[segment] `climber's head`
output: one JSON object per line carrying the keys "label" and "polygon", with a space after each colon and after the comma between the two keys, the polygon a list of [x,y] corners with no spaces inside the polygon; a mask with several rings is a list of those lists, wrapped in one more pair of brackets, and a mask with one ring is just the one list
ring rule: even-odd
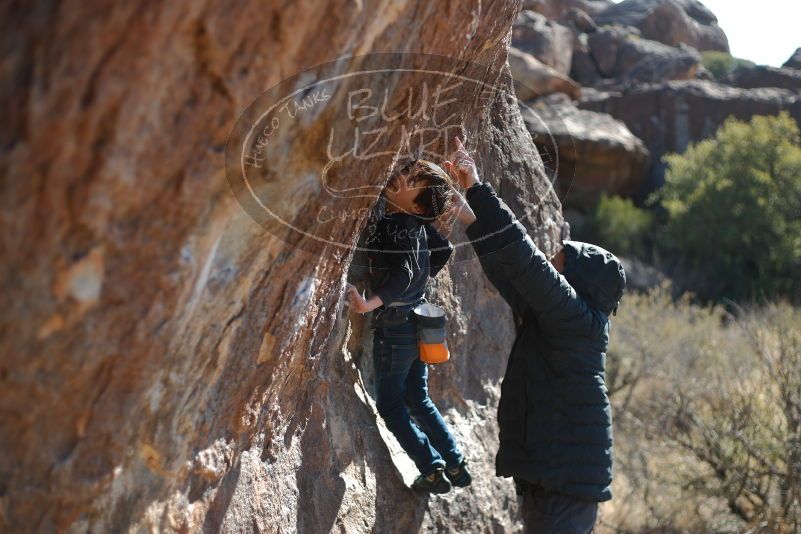
{"label": "climber's head", "polygon": [[441,167],[434,163],[426,160],[413,160],[401,168],[390,180],[385,189],[385,194],[387,201],[387,208],[391,211],[400,211],[416,215],[428,222],[433,221],[450,209],[453,191],[452,182],[448,175]]}

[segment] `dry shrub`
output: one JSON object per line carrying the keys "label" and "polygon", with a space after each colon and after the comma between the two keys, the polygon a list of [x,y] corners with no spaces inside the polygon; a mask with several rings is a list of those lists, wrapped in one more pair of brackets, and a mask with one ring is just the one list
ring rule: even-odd
{"label": "dry shrub", "polygon": [[666,286],[645,295],[627,295],[614,322],[608,360],[607,383],[615,412],[615,499],[603,509],[603,528],[609,532],[801,532],[801,310],[782,302],[729,314],[720,308],[698,306],[685,297],[674,302]]}

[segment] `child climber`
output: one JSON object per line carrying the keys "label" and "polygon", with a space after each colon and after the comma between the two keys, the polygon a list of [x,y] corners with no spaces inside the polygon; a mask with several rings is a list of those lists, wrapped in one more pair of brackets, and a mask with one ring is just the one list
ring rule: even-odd
{"label": "child climber", "polygon": [[[374,329],[373,354],[376,379],[376,401],[378,412],[405,451],[415,463],[420,472],[411,489],[436,493],[447,493],[452,486],[463,487],[470,485],[472,479],[466,465],[466,461],[447,425],[427,393],[428,366],[419,359],[416,324],[412,315],[413,308],[426,301],[425,290],[428,279],[438,273],[451,255],[453,247],[431,224],[451,209],[455,192],[448,174],[439,166],[426,160],[414,160],[395,174],[383,191],[361,243],[368,252],[370,298],[365,300],[354,286],[348,285],[347,292],[350,307],[359,313],[374,311],[371,324]],[[454,197],[461,203],[461,197]]]}

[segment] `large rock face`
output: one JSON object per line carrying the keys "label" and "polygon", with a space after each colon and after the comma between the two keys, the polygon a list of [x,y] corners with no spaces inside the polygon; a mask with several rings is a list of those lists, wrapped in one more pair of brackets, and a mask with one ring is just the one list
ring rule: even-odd
{"label": "large rock face", "polygon": [[543,161],[553,161],[558,167],[557,171],[560,178],[555,185],[566,208],[588,209],[596,205],[602,192],[627,196],[639,190],[649,162],[649,152],[641,140],[632,134],[625,124],[606,114],[576,108],[572,102],[550,97],[521,106],[523,118],[535,144],[544,155]]}
{"label": "large rock face", "polygon": [[647,85],[620,92],[605,92],[584,91],[579,106],[585,109],[609,114],[625,123],[632,133],[643,141],[650,151],[652,157],[647,180],[641,193],[651,191],[663,182],[665,166],[660,157],[668,152],[683,152],[689,144],[712,136],[725,119],[730,116],[746,121],[755,115],[775,115],[786,109],[801,124],[801,96],[796,92],[777,88],[743,89],[721,85],[710,81],[686,80]]}
{"label": "large rock face", "polygon": [[562,74],[566,75],[570,72],[572,59],[573,32],[567,27],[548,19],[543,15],[529,10],[525,10],[520,13],[513,26],[512,43],[516,48],[533,56],[541,62],[553,68]]}
{"label": "large rock face", "polygon": [[573,80],[541,62],[531,55],[514,48],[510,46],[508,59],[514,83],[516,97],[522,100],[527,100],[554,93],[563,93],[569,95],[573,99],[578,99],[580,95],[580,87]]}
{"label": "large rock face", "polygon": [[674,47],[655,41],[642,38],[632,29],[615,25],[601,28],[587,37],[588,47],[602,76],[617,79],[609,81],[616,85],[632,86],[638,83],[652,83],[670,80],[694,78],[700,57],[697,51],[684,45]]}
{"label": "large rock face", "polygon": [[718,25],[715,15],[698,0],[624,0],[606,9],[594,17],[597,24],[619,24],[637,27],[641,31],[644,38],[655,40],[672,46],[676,46],[683,43],[699,50],[717,50],[729,52],[727,36]]}
{"label": "large rock face", "polygon": [[[4,121],[1,129],[3,291],[0,372],[0,530],[19,532],[217,531],[408,532],[423,530],[516,530],[516,502],[510,482],[493,477],[497,388],[514,333],[510,313],[484,279],[469,249],[459,248],[455,262],[441,274],[432,297],[449,311],[454,361],[434,371],[431,389],[476,468],[473,488],[429,501],[405,489],[392,458],[402,458],[377,423],[370,396],[369,336],[360,317],[349,317],[342,305],[343,284],[352,252],[348,247],[317,248],[308,237],[264,231],[234,198],[225,179],[224,148],[237,116],[261,93],[294,73],[337,57],[394,50],[446,55],[484,64],[482,82],[497,83],[505,68],[510,28],[521,6],[517,1],[400,4],[380,0],[368,7],[362,3],[192,2],[98,4],[90,1],[64,6],[41,2],[25,10],[1,7]],[[566,231],[555,197],[512,97],[495,93],[482,109],[481,95],[465,87],[447,107],[477,153],[484,175],[496,184],[547,252]],[[319,213],[325,199],[318,180],[332,127],[352,122],[346,96],[354,85],[342,82],[325,103],[291,123],[268,147],[263,186],[271,201],[304,216]],[[319,223],[334,243],[354,244],[372,199],[358,196],[341,201],[344,215]],[[338,187],[381,187],[387,161],[364,158],[333,177]],[[374,88],[396,96],[422,81],[415,72],[389,76]],[[341,154],[353,140],[343,135],[327,147]],[[400,118],[392,131],[420,126],[418,119]],[[399,148],[383,138],[374,149],[394,154]],[[336,64],[345,71],[359,66],[359,57]]]}

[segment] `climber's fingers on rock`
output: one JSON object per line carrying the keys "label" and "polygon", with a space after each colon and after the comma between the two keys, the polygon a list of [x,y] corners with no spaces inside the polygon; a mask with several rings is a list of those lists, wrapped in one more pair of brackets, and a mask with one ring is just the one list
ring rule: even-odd
{"label": "climber's fingers on rock", "polygon": [[458,180],[458,174],[452,162],[448,160],[447,160],[443,162],[443,166],[445,170],[449,175],[453,180],[454,178],[457,182]]}
{"label": "climber's fingers on rock", "polygon": [[455,148],[448,157],[448,161],[455,163],[459,163],[458,162],[460,158],[464,157],[464,148],[461,142],[457,136],[455,139]]}
{"label": "climber's fingers on rock", "polygon": [[459,137],[455,137],[456,149],[451,155],[447,163],[450,163],[450,168],[455,170],[460,175],[465,171],[470,172],[470,168],[475,166],[475,162],[465,148]]}
{"label": "climber's fingers on rock", "polygon": [[468,159],[472,161],[472,158],[463,144],[459,137],[455,137],[456,147],[456,152],[463,158]]}

